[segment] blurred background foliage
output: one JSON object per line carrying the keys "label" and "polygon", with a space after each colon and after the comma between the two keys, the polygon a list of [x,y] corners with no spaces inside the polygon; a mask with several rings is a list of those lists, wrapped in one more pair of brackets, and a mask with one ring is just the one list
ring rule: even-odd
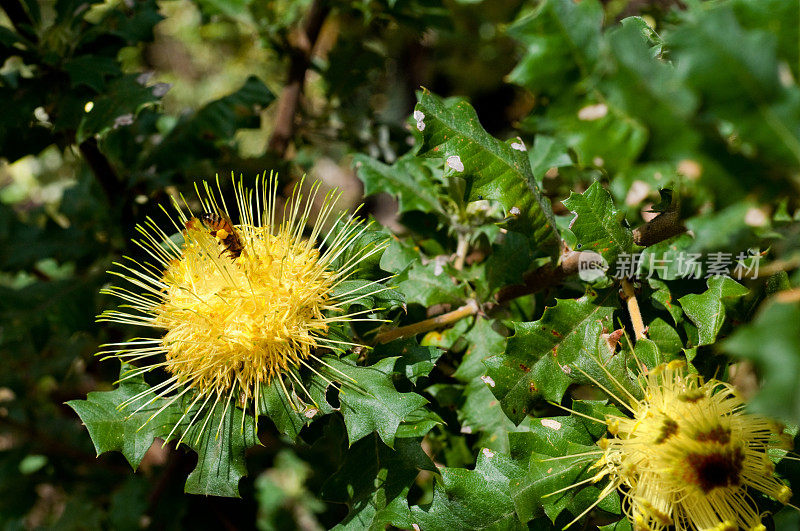
{"label": "blurred background foliage", "polygon": [[[95,324],[94,317],[111,303],[97,292],[109,280],[105,272],[122,254],[137,254],[129,242],[139,221],[160,215],[158,205],[218,173],[250,176],[275,168],[287,184],[307,173],[345,191],[345,208],[362,202],[362,186],[353,167],[361,165],[368,198],[367,211],[393,230],[412,234],[430,259],[455,251],[456,239],[439,224],[448,215],[402,204],[413,199],[391,186],[387,174],[426,175],[426,162],[413,157],[412,115],[418,88],[471,101],[486,131],[501,139],[519,137],[526,145],[536,180],[551,201],[567,242],[570,214],[559,201],[601,179],[630,223],[641,223],[663,187],[676,190],[694,238],[673,240],[671,250],[714,251],[770,242],[779,271],[796,270],[800,107],[797,2],[778,0],[682,1],[658,0],[559,1],[485,0],[233,0],[108,0],[104,2],[7,0],[0,14],[0,259],[0,520],[5,528],[109,529],[214,527],[275,529],[332,527],[348,514],[347,496],[326,480],[347,463],[347,440],[338,416],[309,426],[301,444],[289,444],[268,426],[247,456],[250,474],[240,485],[242,500],[183,495],[183,482],[195,456],[155,443],[135,476],[119,454],[96,456],[86,431],[64,402],[110,388],[119,367],[94,358],[99,344],[129,338],[129,330]],[[472,466],[482,445],[507,451],[506,433],[515,429],[485,385],[475,382],[483,367],[457,363],[451,353],[465,350],[455,341],[465,328],[427,342],[449,350],[426,391],[451,429],[436,428],[425,441],[432,456],[449,467]],[[470,349],[502,353],[502,337],[482,321],[466,333]],[[685,319],[658,345],[696,346],[697,328]],[[536,319],[551,293],[516,301],[511,318]],[[431,502],[434,474],[419,473],[407,498],[412,505]],[[770,287],[761,290],[741,317],[746,320],[768,292],[798,284],[780,271]],[[446,293],[441,300],[420,294],[419,306],[458,301],[463,295]],[[753,337],[743,335],[730,349],[773,331],[758,321]],[[671,294],[665,286],[652,284],[644,289],[676,299],[695,288]],[[528,262],[508,278],[494,280],[489,291],[520,278]],[[426,313],[410,307],[409,321]],[[400,214],[390,194],[400,195]]]}

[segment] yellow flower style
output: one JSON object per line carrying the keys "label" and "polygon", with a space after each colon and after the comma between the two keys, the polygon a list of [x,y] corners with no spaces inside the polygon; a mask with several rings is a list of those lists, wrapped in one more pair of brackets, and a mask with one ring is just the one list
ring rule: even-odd
{"label": "yellow flower style", "polygon": [[623,509],[637,531],[665,529],[731,531],[741,529],[765,531],[759,511],[749,492],[759,491],[787,505],[792,495],[791,489],[774,476],[775,468],[767,452],[774,449],[790,450],[791,438],[783,432],[783,427],[766,418],[744,412],[744,403],[731,385],[715,379],[706,382],[700,375],[688,373],[684,361],[675,361],[659,366],[638,377],[643,399],[637,399],[614,379],[622,395],[614,397],[629,411],[630,416],[608,416],[605,420],[609,436],[598,441],[600,459],[591,467],[599,470],[594,477],[580,484],[610,479],[594,505],[618,488],[624,498]]}
{"label": "yellow flower style", "polygon": [[315,353],[319,348],[340,352],[357,344],[326,336],[331,324],[356,321],[367,312],[345,313],[341,308],[386,288],[376,281],[364,288],[342,292],[342,283],[355,272],[361,260],[383,249],[377,245],[359,250],[350,249],[367,228],[352,215],[335,218],[339,230],[323,235],[323,226],[330,221],[338,194],[328,193],[308,235],[304,234],[320,185],[315,183],[305,201],[298,186],[283,208],[278,207],[276,178],[257,179],[255,190],[246,189],[241,181],[234,181],[239,224],[234,226],[220,188],[220,200],[207,183],[198,195],[205,213],[194,215],[184,199],[183,209],[175,202],[175,216],[162,208],[184,240],[179,244],[150,219],[138,230],[144,237],[136,242],[149,256],[149,261],[128,260],[112,272],[129,284],[104,290],[124,301],[123,309],[103,312],[99,320],[144,326],[158,330],[157,338],[137,338],[128,342],[109,345],[103,353],[140,366],[121,377],[121,381],[161,367],[170,377],[124,403],[124,407],[152,394],[139,409],[165,398],[165,404],[152,418],[185,395],[192,400],[176,426],[191,414],[190,426],[205,411],[237,404],[247,410],[251,403],[257,420],[260,392],[275,381],[292,406],[303,405],[298,395],[309,395],[297,371],[302,366],[317,374],[314,362],[323,363]]}

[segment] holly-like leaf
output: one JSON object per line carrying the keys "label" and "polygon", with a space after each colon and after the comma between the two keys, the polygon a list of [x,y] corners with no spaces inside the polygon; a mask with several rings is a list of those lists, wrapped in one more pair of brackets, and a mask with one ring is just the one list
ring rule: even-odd
{"label": "holly-like leaf", "polygon": [[462,302],[465,297],[464,286],[454,282],[451,275],[453,271],[452,266],[434,261],[425,265],[414,263],[397,286],[398,291],[403,294],[407,303],[416,303],[426,307],[436,304],[450,303],[450,304]]}
{"label": "holly-like leaf", "polygon": [[441,211],[441,207],[436,194],[436,182],[433,175],[434,165],[431,161],[426,161],[410,153],[398,158],[391,167],[364,155],[354,155],[354,163],[360,179],[364,184],[364,196],[368,197],[380,192],[388,193],[397,199],[400,214],[410,211],[417,211],[429,213]]}
{"label": "holly-like leaf", "polygon": [[383,530],[388,525],[404,528],[411,528],[411,514],[406,497],[420,470],[436,471],[435,466],[421,448],[419,438],[396,438],[394,450],[388,447],[374,434],[360,440],[349,449],[339,470],[327,480],[322,489],[322,495],[326,500],[347,504],[349,509],[348,516],[334,529]]}
{"label": "holly-like leaf", "polygon": [[476,319],[474,324],[464,337],[468,342],[467,350],[463,353],[461,362],[452,376],[462,382],[467,383],[479,377],[485,373],[484,360],[494,355],[500,355],[505,351],[506,343],[506,338],[492,328],[493,321],[486,319]]}
{"label": "holly-like leaf", "polygon": [[415,338],[407,338],[376,346],[373,351],[373,355],[377,358],[392,357],[399,357],[395,367],[395,371],[406,376],[413,384],[417,383],[418,378],[427,376],[434,367],[436,362],[443,353],[443,350],[432,346],[421,346]]}
{"label": "holly-like leaf", "polygon": [[652,295],[652,299],[664,307],[671,317],[676,325],[681,321],[683,313],[679,304],[675,304],[676,302],[673,298],[667,282],[654,278],[649,278],[648,283],[653,290]]}
{"label": "holly-like leaf", "polygon": [[726,314],[726,305],[730,305],[732,301],[746,295],[750,290],[728,277],[715,276],[709,278],[707,282],[708,290],[701,294],[691,294],[683,296],[678,300],[685,314],[698,327],[699,341],[698,345],[708,345],[714,342],[725,320]]}
{"label": "holly-like leaf", "polygon": [[603,18],[603,7],[595,0],[590,0],[577,3],[559,0],[546,0],[534,11],[524,15],[509,28],[508,33],[525,46],[525,54],[517,66],[509,75],[509,81],[523,86],[536,93],[558,95],[575,80],[588,75],[592,72],[599,56]]}
{"label": "holly-like leaf", "polygon": [[[242,410],[230,404],[215,406],[201,421],[188,426],[187,421],[183,421],[180,430],[186,444],[198,453],[198,464],[186,480],[185,493],[194,494],[239,497],[238,483],[241,478],[247,475],[245,456],[245,450],[258,443],[253,418],[244,414]],[[190,403],[184,400],[181,410],[188,408]]]}
{"label": "holly-like leaf", "polygon": [[298,410],[296,405],[293,407],[278,383],[274,381],[269,385],[264,387],[259,398],[259,413],[268,416],[275,425],[279,432],[294,440],[298,437],[301,429],[308,421],[303,412]]}
{"label": "holly-like leaf", "polygon": [[479,457],[474,471],[458,468],[441,468],[442,480],[435,484],[433,502],[427,507],[413,506],[412,511],[413,520],[422,529],[428,531],[462,529],[516,530],[525,528],[516,515],[508,484],[523,472],[513,461],[502,454],[484,448]]}
{"label": "holly-like leaf", "polygon": [[576,300],[558,300],[554,307],[547,308],[539,321],[524,323],[514,323],[515,334],[509,338],[506,352],[486,360],[488,378],[485,380],[501,403],[504,411],[513,422],[519,423],[530,410],[532,400],[538,396],[559,403],[568,386],[581,376],[572,369],[575,364],[581,365],[583,370],[589,372],[597,367],[597,360],[586,354],[595,353],[602,332],[612,328],[612,314],[618,306],[618,297],[613,289],[600,292],[591,292]]}
{"label": "holly-like leaf", "polygon": [[485,264],[486,276],[489,292],[493,293],[498,289],[505,286],[523,283],[523,274],[532,268],[533,258],[533,253],[525,236],[515,232],[508,232],[499,238],[497,242],[492,246],[492,252]]}
{"label": "holly-like leaf", "polygon": [[573,163],[569,155],[567,145],[561,140],[555,137],[544,135],[537,135],[534,141],[533,148],[529,150],[529,158],[533,173],[539,183],[542,181],[546,172],[553,168],[559,168],[572,165]]}
{"label": "holly-like leaf", "polygon": [[344,311],[349,311],[350,306],[355,305],[359,305],[371,309],[391,309],[401,306],[405,303],[404,299],[400,291],[392,287],[387,287],[373,281],[365,280],[345,280],[337,285],[331,293],[331,298],[335,300],[347,300],[349,304],[343,304],[339,307]]}
{"label": "holly-like leaf", "polygon": [[479,438],[477,444],[495,451],[508,453],[508,433],[516,430],[515,424],[506,416],[501,407],[500,403],[483,381],[476,378],[467,384],[463,393],[463,402],[460,406],[458,418],[461,423],[461,432],[477,434]]}
{"label": "holly-like leaf", "polygon": [[[130,416],[131,412],[146,404],[148,397],[134,402],[123,410],[118,409],[121,404],[141,393],[146,392],[149,386],[142,377],[123,380],[115,390],[102,392],[98,391],[89,393],[86,400],[73,400],[66,403],[78,414],[87,429],[98,455],[111,451],[120,451],[135,471],[155,438],[166,428],[171,429],[172,425],[167,425],[167,415],[162,415],[149,422],[147,420],[158,408],[146,407],[137,414]],[[121,379],[131,367],[123,365],[119,375]]]}
{"label": "holly-like leaf", "polygon": [[[120,451],[135,469],[156,436],[168,440],[180,440],[198,453],[198,463],[187,479],[185,489],[187,493],[239,497],[238,482],[247,473],[244,456],[245,449],[257,443],[253,419],[232,404],[221,402],[210,408],[200,411],[194,398],[190,393],[175,399],[169,397],[152,400],[152,393],[147,393],[123,407],[123,403],[150,389],[140,373],[121,382],[118,388],[112,391],[90,393],[86,400],[77,400],[68,402],[85,424],[99,454],[108,451]],[[123,364],[120,375],[122,379],[131,368]]]}
{"label": "holly-like leaf", "polygon": [[499,202],[514,219],[509,225],[510,229],[528,235],[533,247],[553,256],[559,252],[557,231],[549,202],[541,193],[536,182],[524,147],[515,140],[509,143],[495,139],[482,128],[474,109],[464,100],[445,101],[424,89],[418,96],[418,102],[415,108],[416,130],[423,140],[417,155],[425,157],[445,159],[445,165],[457,175],[467,180],[468,200],[491,199]]}
{"label": "holly-like leaf", "polygon": [[414,411],[427,403],[426,399],[414,393],[399,393],[391,382],[397,357],[385,358],[368,367],[359,367],[338,359],[329,357],[324,359],[328,367],[319,368],[328,378],[342,383],[339,399],[341,403],[341,411],[347,428],[350,445],[376,431],[387,446],[393,447],[398,426]]}
{"label": "holly-like leaf", "polygon": [[800,388],[797,384],[797,376],[800,372],[800,336],[797,329],[800,318],[800,303],[788,297],[783,297],[779,294],[765,303],[752,323],[739,327],[722,345],[724,350],[738,357],[752,361],[755,365],[763,379],[763,390],[747,402],[748,406],[757,412],[792,423],[800,423]]}
{"label": "holly-like leaf", "polygon": [[577,239],[580,251],[591,251],[601,254],[610,264],[621,253],[630,252],[633,244],[633,238],[631,230],[622,224],[624,214],[615,208],[611,195],[597,180],[583,194],[571,193],[569,198],[563,201],[564,205],[573,212],[574,217],[570,226]]}
{"label": "holly-like leaf", "polygon": [[[591,476],[588,467],[598,459],[600,454],[587,424],[592,421],[570,417],[553,417],[544,419],[535,419],[530,422],[530,431],[509,434],[512,458],[526,472],[511,482],[510,487],[516,510],[521,520],[526,522],[544,513],[553,521],[567,508],[574,515],[580,514],[589,505],[596,501],[601,489],[595,486],[570,488],[556,495],[550,495]],[[619,497],[615,493],[599,504],[600,508],[612,512],[620,513]],[[596,451],[594,455],[563,459],[564,456]],[[599,418],[599,412],[588,406],[588,414]],[[551,461],[551,457],[560,458]]]}
{"label": "holly-like leaf", "polygon": [[774,36],[763,29],[747,30],[740,25],[730,4],[721,4],[713,9],[695,9],[667,39],[672,59],[679,65],[688,85],[702,95],[705,112],[715,120],[732,128],[739,142],[747,142],[753,149],[752,154],[766,156],[773,160],[791,164],[796,167],[800,159],[800,90],[795,83],[782,83]]}
{"label": "holly-like leaf", "polygon": [[[643,29],[633,24],[626,24],[608,33],[608,39],[616,68],[612,77],[602,84],[602,89],[614,106],[644,123],[648,128],[651,138],[648,147],[658,153],[671,154],[677,152],[686,152],[694,148],[700,140],[697,130],[687,125],[697,105],[697,97],[684,85],[673,65],[652,54],[649,40],[643,35]],[[654,33],[645,26],[647,33]]]}

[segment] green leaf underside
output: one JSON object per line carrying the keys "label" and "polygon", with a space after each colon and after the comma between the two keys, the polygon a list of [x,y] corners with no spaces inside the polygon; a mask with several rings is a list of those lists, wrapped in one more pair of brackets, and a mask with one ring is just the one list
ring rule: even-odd
{"label": "green leaf underside", "polygon": [[513,422],[518,423],[528,414],[533,399],[539,396],[558,403],[569,385],[583,378],[574,368],[577,364],[585,371],[591,373],[597,368],[597,347],[601,334],[612,329],[612,314],[618,306],[618,296],[614,289],[598,292],[590,292],[576,300],[558,300],[555,306],[547,308],[539,321],[526,323],[515,323],[515,334],[508,339],[508,347],[505,353],[493,356],[485,361],[492,391],[501,402],[504,411]]}
{"label": "green leaf underside", "polygon": [[511,147],[511,143],[502,142],[489,135],[481,126],[473,108],[466,101],[445,101],[424,89],[419,95],[415,111],[422,112],[424,127],[421,132],[422,142],[417,156],[445,159],[458,156],[464,167],[463,172],[453,171],[468,181],[468,200],[491,199],[500,202],[508,214],[513,216],[519,211],[508,228],[528,235],[533,246],[554,257],[558,252],[558,238],[550,204],[538,189],[526,152]]}

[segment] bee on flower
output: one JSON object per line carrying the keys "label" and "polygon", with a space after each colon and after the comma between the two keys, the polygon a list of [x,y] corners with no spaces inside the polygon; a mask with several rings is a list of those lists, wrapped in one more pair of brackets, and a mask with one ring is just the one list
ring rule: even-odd
{"label": "bee on flower", "polygon": [[[342,284],[356,272],[362,260],[384,249],[379,245],[354,250],[355,243],[368,227],[349,214],[332,218],[338,193],[327,194],[307,236],[304,232],[319,191],[319,182],[312,185],[308,198],[303,199],[300,182],[283,208],[278,207],[276,177],[257,178],[254,191],[246,188],[241,180],[234,180],[238,226],[233,224],[218,181],[219,199],[207,182],[197,193],[204,212],[193,214],[185,199],[182,207],[174,200],[174,215],[162,208],[184,240],[181,245],[151,219],[137,229],[144,237],[134,242],[150,256],[146,262],[129,258],[112,273],[125,282],[103,291],[125,301],[119,310],[105,311],[98,320],[150,327],[155,335],[110,345],[101,353],[136,366],[121,377],[120,382],[158,368],[169,374],[165,380],[122,403],[134,414],[154,403],[165,404],[150,417],[150,421],[173,403],[189,404],[173,429],[188,419],[189,427],[218,409],[239,406],[259,417],[259,397],[266,386],[277,385],[292,407],[316,411],[299,397],[311,398],[299,372],[302,367],[320,376],[318,369],[324,362],[317,352],[324,349],[339,353],[358,345],[330,332],[332,327],[368,319],[367,311],[349,313],[342,310],[357,301],[388,288],[374,281],[366,289],[342,290]],[[324,233],[323,227],[332,220],[339,230]]]}
{"label": "bee on flower", "polygon": [[567,526],[572,525],[617,489],[623,497],[623,510],[637,531],[673,529],[678,531],[693,530],[734,531],[739,529],[766,531],[761,515],[751,495],[760,492],[786,505],[792,496],[790,488],[775,476],[775,467],[768,453],[772,450],[791,450],[791,438],[777,422],[745,411],[745,404],[731,385],[716,379],[704,380],[702,376],[688,372],[685,362],[677,360],[642,372],[638,379],[641,398],[637,398],[606,371],[617,389],[615,394],[584,373],[626,409],[629,415],[608,415],[603,422],[609,434],[598,441],[598,450],[588,454],[599,458],[589,469],[596,471],[593,477],[552,493],[548,496],[588,483],[608,482],[594,503]]}

